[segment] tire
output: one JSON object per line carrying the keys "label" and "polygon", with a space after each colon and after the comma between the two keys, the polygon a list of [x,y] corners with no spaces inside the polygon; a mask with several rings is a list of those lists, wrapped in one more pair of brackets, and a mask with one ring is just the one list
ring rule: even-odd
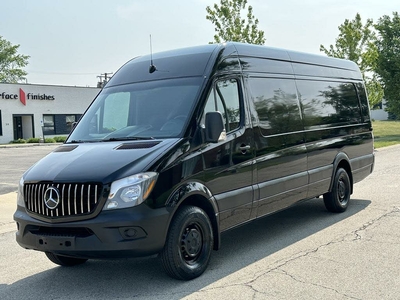
{"label": "tire", "polygon": [[326,193],[323,197],[325,206],[328,211],[337,213],[344,212],[347,208],[349,204],[350,200],[351,190],[351,183],[347,172],[344,168],[340,168],[336,171],[333,183],[331,192]]}
{"label": "tire", "polygon": [[59,265],[62,266],[73,266],[82,264],[86,262],[87,260],[88,259],[76,258],[63,256],[54,254],[54,253],[49,252],[45,252],[46,255],[48,259],[54,263]]}
{"label": "tire", "polygon": [[164,270],[171,277],[182,280],[190,280],[196,278],[202,274],[206,269],[210,260],[211,252],[213,248],[213,233],[210,221],[206,213],[200,208],[193,206],[184,206],[179,209],[171,223],[166,242],[160,256]]}

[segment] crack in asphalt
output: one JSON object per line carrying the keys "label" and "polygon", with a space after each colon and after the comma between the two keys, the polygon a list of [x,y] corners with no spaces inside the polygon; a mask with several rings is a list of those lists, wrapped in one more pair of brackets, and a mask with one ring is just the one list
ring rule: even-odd
{"label": "crack in asphalt", "polygon": [[257,289],[252,285],[259,277],[256,278],[248,282],[231,284],[222,286],[207,288],[192,292],[195,293],[207,293],[211,291],[222,290],[227,288],[238,287],[246,287],[253,291],[252,300],[253,298],[254,300],[257,295],[273,296],[273,294],[265,292],[266,291],[261,291]]}
{"label": "crack in asphalt", "polygon": [[366,223],[361,227],[356,230],[357,231],[352,232],[352,236],[353,234],[355,236],[353,240],[358,240],[362,239],[362,237],[359,233],[366,230],[370,227],[378,222],[383,219],[394,214],[396,214],[400,212],[400,208],[398,207],[394,207],[392,210],[381,216]]}
{"label": "crack in asphalt", "polygon": [[256,281],[268,274],[275,272],[283,274],[288,276],[297,282],[304,284],[310,284],[317,287],[322,288],[333,291],[339,295],[352,299],[360,300],[362,298],[359,298],[342,293],[336,289],[322,285],[312,282],[308,282],[297,278],[293,275],[284,270],[283,267],[292,262],[308,256],[319,251],[321,249],[339,243],[346,241],[347,237],[351,236],[354,238],[350,241],[357,241],[362,239],[361,232],[366,230],[383,219],[388,217],[392,215],[400,213],[400,208],[395,206],[392,210],[362,225],[361,227],[350,233],[346,234],[342,237],[321,245],[316,248],[300,252],[293,255],[287,259],[281,259],[274,263],[277,265],[255,276],[250,280],[246,282],[232,284],[200,290],[199,292],[205,292],[220,289],[224,289],[237,286],[245,286],[250,288],[254,291],[253,298],[258,294],[273,296],[273,295],[257,290],[253,285]]}
{"label": "crack in asphalt", "polygon": [[316,287],[326,289],[332,291],[341,296],[347,297],[347,298],[351,299],[362,300],[362,298],[357,298],[340,292],[336,289],[312,282],[308,282],[297,278],[293,275],[284,270],[280,270],[283,274],[291,278],[295,281],[303,284],[307,284],[312,285]]}

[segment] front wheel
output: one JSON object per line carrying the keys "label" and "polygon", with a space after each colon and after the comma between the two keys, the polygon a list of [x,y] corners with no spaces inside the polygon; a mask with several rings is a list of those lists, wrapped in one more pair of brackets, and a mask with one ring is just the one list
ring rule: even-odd
{"label": "front wheel", "polygon": [[76,258],[63,256],[54,254],[54,253],[49,252],[45,252],[46,255],[48,259],[54,263],[59,265],[62,266],[73,266],[85,263],[87,260],[88,259]]}
{"label": "front wheel", "polygon": [[193,206],[183,206],[176,214],[171,224],[165,245],[160,255],[163,267],[167,274],[171,277],[182,280],[191,280],[201,275],[206,269],[208,265],[213,247],[213,234],[210,221],[206,213],[200,208]]}
{"label": "front wheel", "polygon": [[324,194],[324,204],[328,211],[333,212],[344,212],[347,208],[349,204],[351,191],[351,183],[347,172],[344,168],[339,168],[335,174],[334,180],[331,192]]}

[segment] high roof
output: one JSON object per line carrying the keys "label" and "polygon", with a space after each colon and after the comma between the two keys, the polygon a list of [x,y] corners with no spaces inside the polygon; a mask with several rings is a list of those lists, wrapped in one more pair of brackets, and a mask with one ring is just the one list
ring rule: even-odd
{"label": "high roof", "polygon": [[[332,67],[339,70],[348,70],[353,74],[349,77],[360,79],[361,77],[358,66],[353,62],[346,60],[333,58],[321,55],[311,54],[263,46],[232,42],[220,44],[213,44],[172,50],[134,58],[121,67],[106,85],[108,87],[136,82],[161,79],[209,75],[213,67],[227,57],[248,57],[269,59],[277,61],[282,61],[298,63],[313,66],[319,66]],[[148,71],[152,62],[157,70],[153,72]],[[311,70],[310,74],[315,71]]]}

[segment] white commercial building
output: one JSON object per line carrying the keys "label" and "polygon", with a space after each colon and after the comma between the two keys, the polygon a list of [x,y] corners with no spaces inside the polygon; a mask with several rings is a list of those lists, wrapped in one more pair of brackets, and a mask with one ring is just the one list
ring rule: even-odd
{"label": "white commercial building", "polygon": [[388,120],[389,116],[388,112],[384,109],[386,109],[386,102],[385,100],[381,100],[383,101],[378,105],[375,107],[371,107],[371,118],[374,120]]}
{"label": "white commercial building", "polygon": [[0,144],[5,144],[17,139],[42,138],[58,136],[65,136],[69,134],[73,122],[77,121],[101,89],[97,88],[83,87],[56,86],[29,84],[12,84],[0,83]]}

